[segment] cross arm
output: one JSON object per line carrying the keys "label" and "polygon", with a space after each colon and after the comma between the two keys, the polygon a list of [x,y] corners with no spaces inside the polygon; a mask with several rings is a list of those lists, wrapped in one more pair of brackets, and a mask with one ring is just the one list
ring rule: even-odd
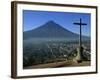
{"label": "cross arm", "polygon": [[79,25],[88,25],[85,23],[74,23],[72,24]]}

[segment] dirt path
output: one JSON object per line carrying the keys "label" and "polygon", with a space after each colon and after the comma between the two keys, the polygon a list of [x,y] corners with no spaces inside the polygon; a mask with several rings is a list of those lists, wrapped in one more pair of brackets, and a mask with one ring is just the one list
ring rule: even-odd
{"label": "dirt path", "polygon": [[81,66],[89,66],[90,65],[90,61],[84,61],[81,63],[75,63],[72,61],[64,61],[60,62],[57,62],[44,64],[34,65],[35,66],[24,67],[24,69],[28,69],[41,68],[49,68],[62,67],[68,67]]}

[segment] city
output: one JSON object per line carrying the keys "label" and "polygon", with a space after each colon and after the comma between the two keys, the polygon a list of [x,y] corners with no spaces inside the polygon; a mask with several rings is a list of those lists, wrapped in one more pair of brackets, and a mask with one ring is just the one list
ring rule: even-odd
{"label": "city", "polygon": [[[71,42],[73,41],[66,42],[68,41],[46,41],[48,42],[36,43],[38,44],[34,43],[30,45],[26,45],[24,48],[24,58],[23,58],[25,62],[24,61],[24,65],[25,67],[30,66],[32,66],[41,64],[54,63],[66,61],[72,61],[76,59],[76,61],[77,61],[76,57],[79,56],[78,53],[79,47],[79,43],[76,41]],[[85,42],[84,40],[83,45],[83,47],[84,49],[81,56],[82,61],[89,61],[90,63],[90,56],[91,58],[90,53],[90,46],[89,42]],[[53,67],[58,67],[63,65],[58,65],[60,66],[55,66]],[[28,55],[27,53],[28,51]]]}

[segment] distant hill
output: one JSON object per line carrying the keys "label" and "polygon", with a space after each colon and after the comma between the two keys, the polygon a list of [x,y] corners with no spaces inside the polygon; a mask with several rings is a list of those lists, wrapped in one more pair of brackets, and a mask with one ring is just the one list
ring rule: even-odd
{"label": "distant hill", "polygon": [[[49,21],[43,25],[41,25],[41,26],[37,28],[32,30],[26,31],[23,33],[24,35],[23,37],[25,41],[25,39],[36,38],[74,38],[78,39],[79,37],[79,35],[68,30],[64,28],[60,25],[56,23],[53,21]],[[84,36],[81,38],[87,38],[88,40],[88,37]]]}

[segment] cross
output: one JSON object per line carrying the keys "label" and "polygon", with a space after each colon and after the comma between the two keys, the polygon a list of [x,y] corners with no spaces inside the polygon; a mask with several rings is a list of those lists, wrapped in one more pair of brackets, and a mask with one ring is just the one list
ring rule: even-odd
{"label": "cross", "polygon": [[81,59],[82,51],[81,53],[82,43],[82,28],[81,30],[83,24],[84,25],[88,25],[86,23],[82,23],[82,19],[80,17],[80,22],[73,23],[73,24],[78,25],[80,26],[80,30],[79,41],[79,48],[80,60],[81,61],[82,57]]}

